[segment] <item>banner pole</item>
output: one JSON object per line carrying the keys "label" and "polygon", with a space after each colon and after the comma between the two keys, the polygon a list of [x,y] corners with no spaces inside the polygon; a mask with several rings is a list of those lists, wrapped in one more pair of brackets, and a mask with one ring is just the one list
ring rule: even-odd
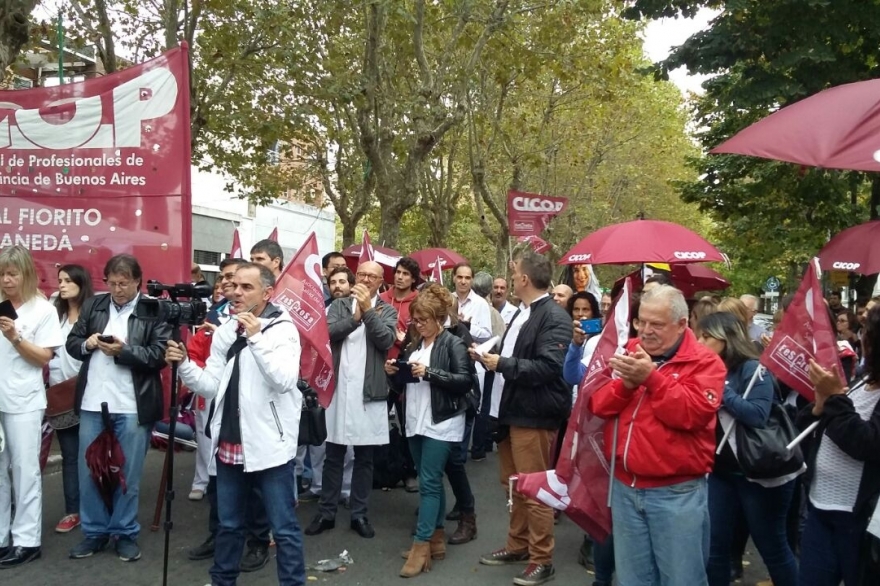
{"label": "banner pole", "polygon": [[612,503],[613,487],[616,465],[616,455],[618,444],[619,416],[614,419],[614,425],[611,456],[609,479],[609,483],[607,503],[607,507],[611,509]]}

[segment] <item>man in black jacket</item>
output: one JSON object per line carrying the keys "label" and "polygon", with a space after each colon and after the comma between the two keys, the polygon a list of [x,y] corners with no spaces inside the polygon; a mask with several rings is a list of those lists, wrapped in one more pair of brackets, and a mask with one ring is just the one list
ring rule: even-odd
{"label": "man in black jacket", "polygon": [[[571,387],[563,380],[562,371],[565,352],[571,337],[571,318],[548,294],[551,276],[551,263],[544,257],[527,250],[513,265],[512,282],[515,294],[522,302],[519,312],[512,320],[505,334],[500,355],[488,353],[478,357],[472,349],[472,357],[482,362],[488,371],[496,371],[493,393],[500,396],[497,418],[499,428],[496,432],[499,452],[501,481],[506,490],[511,474],[542,472],[551,467],[551,444],[562,422],[569,414],[571,407]],[[482,556],[480,562],[486,565],[502,565],[528,562],[528,566],[512,581],[521,586],[538,585],[553,579],[555,571],[552,565],[554,520],[552,509],[514,492],[507,542],[504,548]]]}
{"label": "man in black jacket", "polygon": [[[142,272],[138,262],[133,256],[122,254],[110,258],[104,269],[104,281],[110,292],[87,299],[66,343],[66,349],[73,358],[83,361],[76,387],[75,410],[80,416],[79,445],[80,516],[85,540],[70,551],[70,557],[76,559],[88,557],[104,549],[114,536],[117,555],[123,561],[135,561],[141,557],[137,542],[140,527],[137,520],[139,484],[153,424],[163,418],[163,395],[160,371],[165,366],[164,351],[172,327],[161,321],[145,321],[135,317],[134,310],[140,295]],[[112,497],[112,512],[108,511],[86,465],[85,452],[104,427],[101,412],[101,403],[108,403],[113,430],[125,456],[123,469],[127,490],[117,488]]]}

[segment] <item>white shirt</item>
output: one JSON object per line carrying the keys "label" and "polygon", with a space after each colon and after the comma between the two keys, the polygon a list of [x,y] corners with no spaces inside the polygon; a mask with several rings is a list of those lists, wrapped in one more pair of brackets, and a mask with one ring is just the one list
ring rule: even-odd
{"label": "white shirt", "polygon": [[471,290],[464,302],[459,300],[459,312],[463,317],[464,321],[469,321],[470,325],[469,331],[474,341],[479,343],[490,339],[492,335],[491,315],[488,302]]}
{"label": "white shirt", "polygon": [[[836,445],[827,435],[823,435],[816,457],[814,480],[810,490],[810,500],[817,509],[852,512],[856,501],[865,463],[852,458]],[[869,391],[863,386],[855,389],[849,394],[856,412],[863,421],[869,420],[880,398],[880,390]]]}
{"label": "white shirt", "polygon": [[[81,408],[83,410],[94,412],[101,412],[101,402],[107,402],[110,414],[137,414],[137,405],[131,369],[115,363],[114,357],[106,355],[96,348],[92,352],[89,364],[88,377]],[[139,297],[139,293],[134,299],[118,310],[111,298],[109,306],[109,321],[102,334],[113,336],[128,345],[128,318],[132,313]]]}
{"label": "white shirt", "polygon": [[[52,385],[58,384],[78,375],[82,362],[70,356],[66,349],[65,345],[62,344],[56,348],[52,358],[49,363],[49,384]],[[60,330],[63,338],[65,341],[74,325],[69,321],[67,314],[60,320]]]}
{"label": "white shirt", "polygon": [[[597,334],[592,336],[585,341],[584,346],[584,351],[581,363],[589,369],[590,364],[593,355],[597,347],[601,337],[601,334]],[[573,392],[572,405],[574,406],[577,400],[579,389],[579,384],[573,385]]]}
{"label": "white shirt", "polygon": [[514,305],[506,301],[505,302],[501,309],[498,310],[502,317],[506,326],[509,326],[511,320],[516,313],[517,309]]}
{"label": "white shirt", "polygon": [[[500,355],[503,358],[511,357],[513,353],[520,331],[530,317],[530,306],[520,305],[520,311],[516,318],[512,321],[508,328]],[[504,385],[504,376],[496,370],[494,380],[491,401],[490,416],[497,418],[498,416],[502,393]],[[546,293],[535,299],[533,303],[550,295]]]}
{"label": "white shirt", "polygon": [[[333,398],[325,413],[327,429],[327,442],[343,445],[383,445],[389,443],[389,426],[387,404],[385,400],[364,402],[363,391],[366,367],[367,345],[365,327],[362,322],[342,343],[339,371]],[[352,297],[352,312],[358,299]],[[375,307],[378,297],[373,297],[371,306]]]}
{"label": "white shirt", "polygon": [[[4,337],[0,337],[0,401],[0,413],[26,413],[46,409],[46,396],[41,367],[34,366],[25,360],[11,342]],[[15,322],[16,330],[23,340],[42,348],[53,349],[65,343],[59,325],[56,309],[46,299],[38,296],[33,298],[15,310],[18,316]]]}
{"label": "white shirt", "polygon": [[[418,383],[410,383],[406,385],[406,437],[420,435],[437,440],[458,443],[463,439],[465,428],[465,413],[460,414],[438,423],[433,423],[430,383],[420,379]],[[430,364],[430,356],[433,344],[425,348],[421,347],[410,355],[409,361],[423,364],[428,368]]]}

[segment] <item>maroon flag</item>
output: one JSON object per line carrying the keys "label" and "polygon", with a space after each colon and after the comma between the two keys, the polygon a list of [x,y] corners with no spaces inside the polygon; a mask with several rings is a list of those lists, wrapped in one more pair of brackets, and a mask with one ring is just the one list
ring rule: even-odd
{"label": "maroon flag", "polygon": [[629,308],[631,283],[628,277],[601,333],[600,340],[590,360],[580,386],[577,400],[569,420],[556,470],[538,473],[520,475],[517,482],[517,490],[528,497],[562,511],[596,540],[604,541],[611,531],[611,513],[607,503],[610,474],[609,464],[604,455],[603,431],[605,420],[593,415],[587,407],[589,399],[595,391],[611,380],[610,358],[624,348],[629,337]]}
{"label": "maroon flag", "polygon": [[438,256],[431,268],[431,273],[429,279],[434,282],[435,282],[443,286],[442,264],[443,266],[442,259]]}
{"label": "maroon flag", "polygon": [[533,250],[536,254],[542,254],[550,250],[552,247],[550,243],[536,235],[529,236],[523,236],[518,238],[519,243],[527,243]]}
{"label": "maroon flag", "polygon": [[362,243],[358,265],[368,261],[375,261],[375,252],[370,240],[367,230],[364,230],[363,235]]}
{"label": "maroon flag", "polygon": [[772,374],[810,401],[814,400],[814,389],[809,377],[809,359],[813,359],[826,370],[836,366],[839,373],[843,372],[839,360],[835,331],[825,304],[819,279],[820,271],[818,259],[814,258],[809,264],[801,284],[775,332],[771,341],[762,354],[760,361]]}
{"label": "maroon flag", "polygon": [[321,274],[321,261],[314,232],[313,231],[276,281],[275,294],[271,300],[287,310],[299,331],[302,348],[300,367],[300,378],[305,379],[316,392],[321,406],[327,409],[333,396],[335,385],[328,327],[324,307],[324,301]]}
{"label": "maroon flag", "polygon": [[548,196],[510,190],[508,193],[507,208],[509,231],[510,236],[539,236],[553,218],[563,212],[567,205],[569,198]]}
{"label": "maroon flag", "polygon": [[230,258],[243,258],[242,254],[242,247],[241,243],[238,229],[237,228],[234,230],[232,246],[230,254]]}
{"label": "maroon flag", "polygon": [[274,227],[268,238],[270,240],[275,241],[273,242],[278,242],[278,230],[277,226],[275,227]]}

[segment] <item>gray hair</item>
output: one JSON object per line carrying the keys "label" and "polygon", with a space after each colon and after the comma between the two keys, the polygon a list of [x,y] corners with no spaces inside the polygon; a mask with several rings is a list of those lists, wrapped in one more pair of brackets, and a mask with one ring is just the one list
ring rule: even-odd
{"label": "gray hair", "polygon": [[472,290],[481,297],[486,298],[492,291],[494,278],[486,272],[480,271],[475,274],[472,281]]}
{"label": "gray hair", "polygon": [[751,310],[753,309],[757,309],[759,301],[758,297],[754,295],[750,294],[744,294],[739,297],[739,300],[746,304],[747,308]]}
{"label": "gray hair", "polygon": [[652,303],[657,303],[666,305],[670,310],[672,321],[677,322],[688,317],[689,313],[687,303],[683,294],[679,289],[669,285],[659,285],[643,293],[640,299],[641,304]]}
{"label": "gray hair", "polygon": [[236,272],[245,269],[255,269],[259,271],[261,284],[264,289],[275,286],[276,282],[276,279],[272,271],[263,265],[256,263],[245,262],[238,265]]}

